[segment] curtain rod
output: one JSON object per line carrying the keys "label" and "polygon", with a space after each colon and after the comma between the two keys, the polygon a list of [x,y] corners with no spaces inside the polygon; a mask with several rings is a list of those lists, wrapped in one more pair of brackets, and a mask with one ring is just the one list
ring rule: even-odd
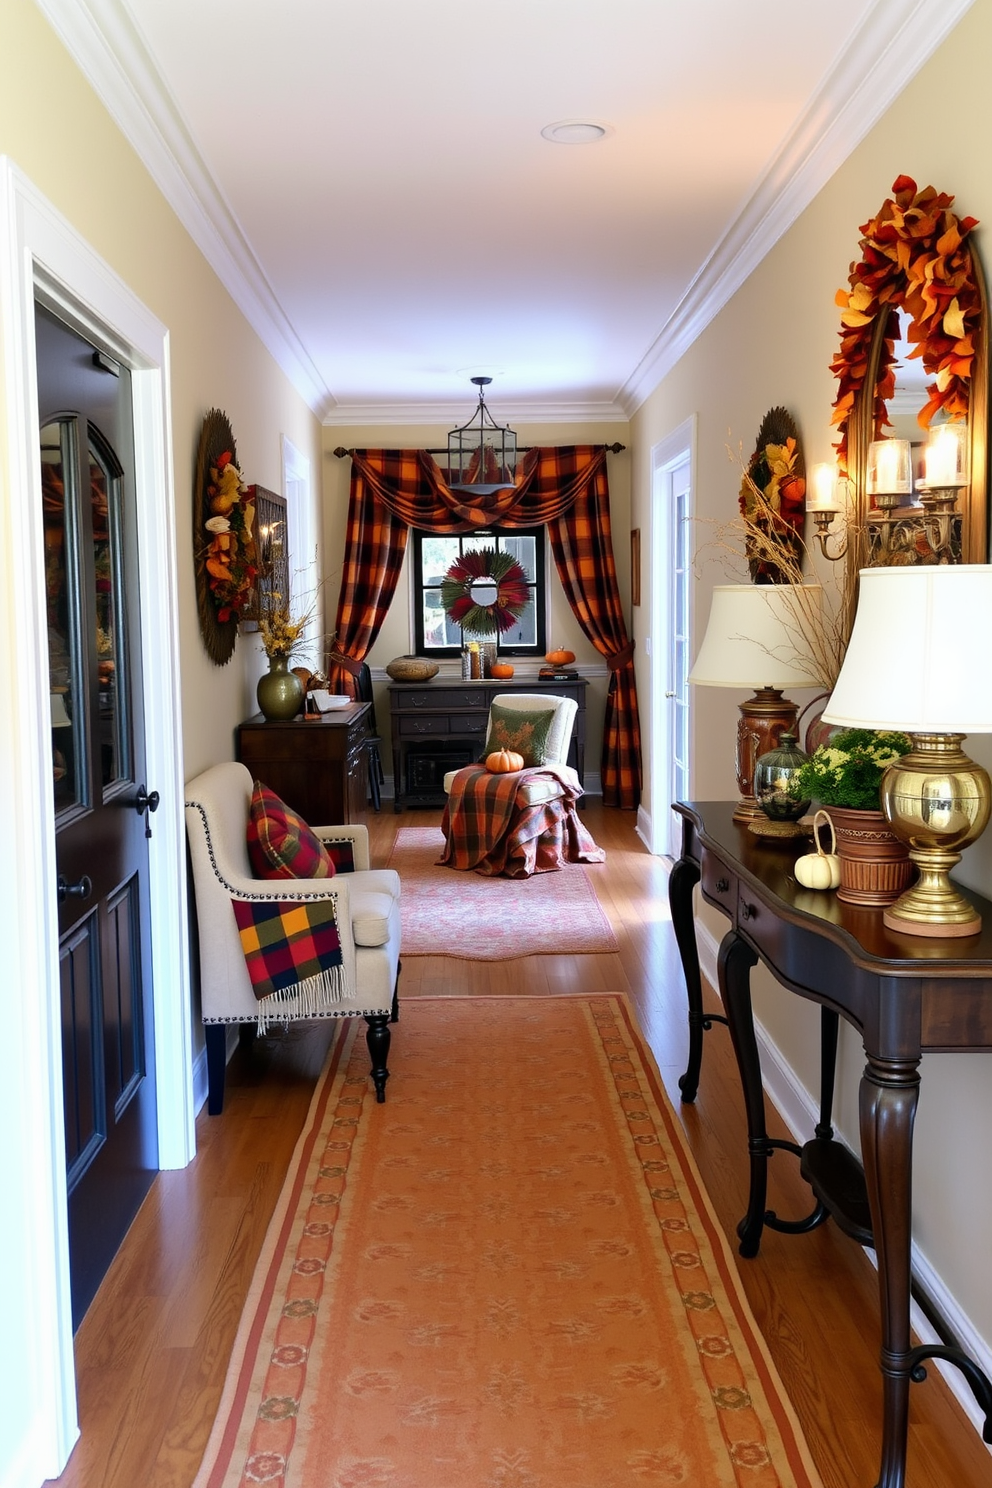
{"label": "curtain rod", "polygon": [[[623,452],[627,447],[623,444],[619,442],[603,446],[609,454]],[[334,455],[341,458],[351,455],[352,451],[340,446],[333,450]],[[423,451],[430,454],[448,454],[448,447],[442,448],[430,448]],[[539,446],[535,447],[523,446],[517,446],[517,453],[525,453],[534,448],[547,448],[550,446]]]}

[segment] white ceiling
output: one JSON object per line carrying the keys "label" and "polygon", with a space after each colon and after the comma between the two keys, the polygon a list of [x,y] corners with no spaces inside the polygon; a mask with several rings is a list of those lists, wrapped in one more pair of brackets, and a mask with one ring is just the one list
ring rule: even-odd
{"label": "white ceiling", "polygon": [[[332,423],[431,418],[472,411],[471,374],[493,375],[489,400],[496,416],[610,418],[629,414],[834,170],[969,5],[967,0],[572,0],[39,0],[254,324],[317,412]],[[552,144],[541,136],[545,124],[574,118],[602,121],[613,131],[597,145]]]}

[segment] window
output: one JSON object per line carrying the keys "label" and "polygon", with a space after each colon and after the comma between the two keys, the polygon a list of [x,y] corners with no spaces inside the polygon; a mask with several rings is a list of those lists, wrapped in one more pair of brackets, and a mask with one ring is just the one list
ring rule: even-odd
{"label": "window", "polygon": [[543,527],[509,530],[496,527],[451,536],[413,530],[413,580],[415,611],[415,640],[417,654],[438,657],[457,655],[469,636],[445,614],[441,604],[441,583],[450,565],[466,550],[488,548],[506,552],[519,562],[527,579],[532,598],[512,629],[497,636],[499,652],[510,655],[543,656],[546,650],[546,600],[545,531]]}

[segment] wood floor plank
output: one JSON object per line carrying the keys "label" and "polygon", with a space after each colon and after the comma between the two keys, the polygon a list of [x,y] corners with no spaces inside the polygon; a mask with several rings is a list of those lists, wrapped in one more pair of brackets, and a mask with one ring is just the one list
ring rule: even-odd
{"label": "wood floor plank", "polygon": [[[333,1030],[321,1023],[239,1047],[229,1069],[226,1109],[220,1118],[197,1118],[197,1159],[184,1172],[160,1174],[76,1337],[76,1357],[82,1439],[59,1483],[64,1488],[186,1488],[196,1471],[212,1422],[252,1271]],[[680,1106],[677,1082],[687,1055],[684,989],[668,913],[666,865],[648,853],[634,830],[634,816],[588,802],[585,823],[609,856],[589,876],[618,937],[618,953],[598,956],[542,955],[504,962],[468,962],[449,957],[405,957],[400,996],[554,995],[615,990],[628,992],[682,1125],[731,1248],[747,1190],[746,1138],[739,1082],[726,1029],[716,1025],[706,1038],[700,1090],[694,1106]],[[877,1357],[878,1304],[876,1275],[865,1253],[829,1223],[806,1237],[766,1232],[758,1258],[737,1262],[747,1295],[799,1417],[826,1488],[871,1488],[877,1477],[881,1388]],[[912,1391],[908,1488],[992,1488],[992,1459],[939,1376]],[[770,1165],[769,1203],[790,1216],[804,1212],[810,1201],[794,1160],[779,1152]],[[373,863],[386,863],[398,825],[437,826],[441,812],[417,811],[398,816],[388,809],[368,817]],[[391,1061],[396,1069],[403,1056],[401,1016]],[[775,1112],[768,1113],[771,1135],[788,1135]]]}

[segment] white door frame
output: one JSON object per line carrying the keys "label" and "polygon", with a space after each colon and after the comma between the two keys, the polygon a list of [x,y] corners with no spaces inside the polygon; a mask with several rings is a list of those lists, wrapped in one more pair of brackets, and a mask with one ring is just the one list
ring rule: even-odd
{"label": "white door frame", "polygon": [[650,479],[650,563],[654,580],[650,588],[651,684],[650,706],[651,726],[650,776],[651,819],[649,849],[657,855],[670,855],[677,844],[674,818],[671,811],[670,790],[672,744],[671,733],[671,710],[666,694],[671,685],[672,629],[674,538],[670,472],[689,457],[690,495],[695,488],[697,421],[695,413],[651,448]]}
{"label": "white door frame", "polygon": [[[7,860],[0,902],[0,942],[4,949],[6,1067],[14,1076],[0,1083],[0,1130],[21,1132],[23,1146],[4,1185],[8,1224],[0,1228],[0,1288],[11,1289],[0,1310],[13,1319],[15,1336],[5,1338],[3,1367],[18,1370],[17,1392],[26,1405],[23,1442],[1,1444],[16,1456],[20,1483],[59,1475],[78,1435],[68,1271],[54,816],[51,777],[48,658],[34,325],[35,295],[132,372],[147,781],[160,795],[149,862],[159,1154],[161,1168],[184,1167],[195,1151],[186,903],[177,598],[168,331],[9,160],[0,156],[0,588],[0,651],[7,674],[10,705],[0,709],[0,749],[5,762]],[[18,1293],[33,1303],[22,1337]]]}

